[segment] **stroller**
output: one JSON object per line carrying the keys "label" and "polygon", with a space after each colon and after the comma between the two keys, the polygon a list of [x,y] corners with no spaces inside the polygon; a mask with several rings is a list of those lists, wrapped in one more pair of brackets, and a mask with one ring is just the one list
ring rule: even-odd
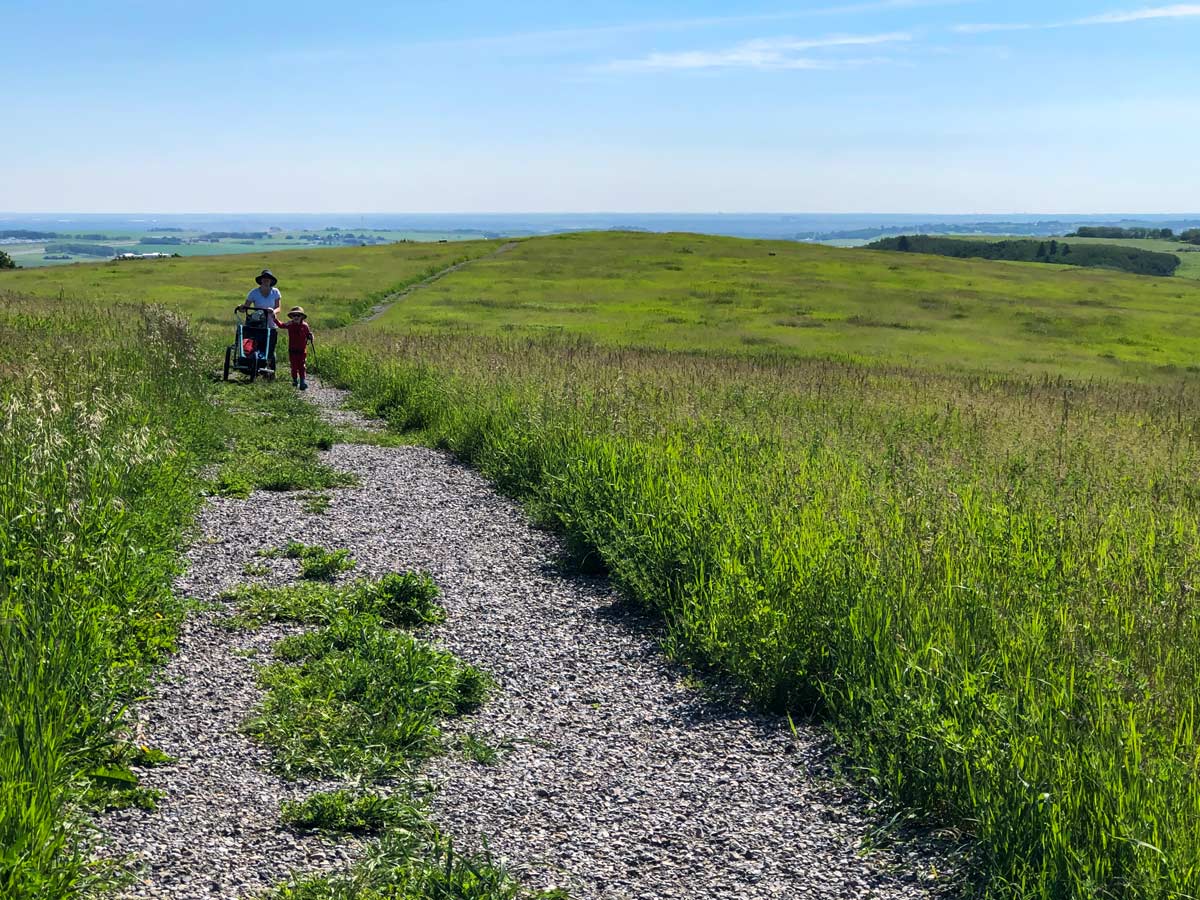
{"label": "stroller", "polygon": [[261,309],[246,309],[239,307],[235,312],[235,331],[234,342],[226,348],[223,371],[223,379],[228,381],[233,370],[246,374],[252,383],[259,375],[272,381],[275,376],[275,352],[277,340],[277,330],[269,326],[269,311]]}

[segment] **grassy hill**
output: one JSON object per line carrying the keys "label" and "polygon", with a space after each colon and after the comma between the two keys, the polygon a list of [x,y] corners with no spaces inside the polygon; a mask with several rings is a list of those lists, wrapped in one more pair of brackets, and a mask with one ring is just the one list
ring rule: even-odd
{"label": "grassy hill", "polygon": [[611,346],[821,357],[923,367],[1055,374],[1076,377],[1138,378],[1192,365],[1200,332],[1200,286],[1180,279],[1156,279],[1055,266],[966,260],[704,236],[592,233],[527,240],[508,253],[467,268],[391,308],[371,330],[454,332],[523,337],[551,334],[581,336]]}
{"label": "grassy hill", "polygon": [[[1109,378],[1157,377],[1192,365],[1200,331],[1200,285],[1181,279],[1156,279],[1038,264],[1003,263],[839,249],[805,244],[678,234],[582,233],[525,240],[509,252],[474,264],[397,304],[370,327],[373,332],[465,333],[513,337],[574,336],[613,346],[758,355],[779,354],[932,368]],[[277,272],[286,304],[304,304],[318,330],[346,324],[381,297],[457,261],[489,255],[501,245],[494,241],[307,250],[264,254],[78,265],[0,272],[0,290],[89,303],[129,300],[161,303],[219,331],[264,265]]]}
{"label": "grassy hill", "polygon": [[270,268],[279,278],[285,305],[309,306],[314,327],[325,328],[347,324],[384,296],[461,260],[470,259],[494,251],[500,244],[494,241],[397,244],[375,247],[322,249],[171,259],[122,261],[0,271],[0,290],[35,297],[56,299],[103,308],[115,302],[137,302],[158,304],[184,314],[201,326],[225,327],[232,324],[232,310],[255,285],[253,278],[264,268]]}
{"label": "grassy hill", "polygon": [[[311,307],[321,340],[321,375],[353,389],[358,403],[416,439],[454,451],[564,534],[579,566],[605,570],[633,598],[662,614],[675,656],[730,673],[759,703],[824,718],[835,731],[863,785],[962,834],[984,897],[1161,899],[1200,894],[1200,765],[1195,742],[1200,700],[1200,490],[1200,383],[1188,372],[1200,324],[1200,284],[1098,271],[696,236],[607,233],[529,239],[498,256],[496,242],[347,249],[0,273],[0,367],[34,430],[43,375],[26,347],[42,348],[57,378],[104,378],[69,384],[61,394],[121,404],[141,393],[130,428],[151,413],[162,419],[164,455],[183,425],[206,435],[203,370],[217,366],[217,354],[196,358],[172,316],[150,330],[116,299],[166,302],[218,337],[262,264],[278,272],[286,301]],[[476,261],[397,303],[378,319],[332,330],[384,294],[468,255]],[[50,467],[62,510],[92,501],[72,495],[72,460],[138,457],[68,446]],[[31,441],[6,431],[5,458],[20,472]],[[188,399],[159,402],[151,389],[174,380]],[[160,366],[159,335],[172,335],[181,351]],[[63,416],[83,416],[84,405],[40,399]],[[24,542],[32,572],[40,565],[41,537]],[[91,319],[109,316],[109,350]],[[117,366],[147,353],[146,372]],[[9,508],[45,493],[34,483]],[[92,437],[68,421],[62,433]]]}

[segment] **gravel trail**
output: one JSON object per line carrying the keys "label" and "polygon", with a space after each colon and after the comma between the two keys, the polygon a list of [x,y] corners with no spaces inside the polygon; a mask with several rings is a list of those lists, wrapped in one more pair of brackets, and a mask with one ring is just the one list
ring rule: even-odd
{"label": "gravel trail", "polygon": [[[251,897],[280,882],[291,873],[348,867],[359,848],[354,842],[337,843],[323,838],[297,835],[279,824],[279,802],[342,786],[322,781],[285,781],[268,772],[269,752],[240,732],[242,723],[253,713],[262,695],[255,681],[254,665],[269,658],[273,643],[298,628],[273,624],[252,633],[230,632],[214,622],[227,611],[214,602],[221,591],[245,582],[285,583],[296,579],[298,562],[254,558],[255,550],[284,545],[289,534],[302,535],[308,516],[295,495],[258,493],[246,500],[212,498],[199,517],[200,538],[187,552],[189,571],[176,582],[179,594],[214,605],[192,615],[182,629],[178,652],[162,673],[152,696],[135,710],[135,740],[163,750],[176,759],[173,764],[138,771],[144,786],[166,791],[155,812],[131,809],[106,814],[97,822],[109,840],[108,854],[127,857],[142,872],[132,886],[117,897],[141,900]],[[271,568],[270,576],[250,578],[241,571],[248,562]]]}
{"label": "gravel trail", "polygon": [[[425,770],[440,787],[432,801],[434,818],[465,848],[485,845],[531,888],[564,887],[574,900],[641,898],[914,898],[931,896],[939,886],[926,875],[940,860],[925,850],[859,852],[871,823],[860,801],[831,778],[829,739],[818,729],[799,726],[701,693],[658,650],[656,624],[620,598],[603,580],[561,574],[554,562],[561,549],[556,537],[533,527],[518,506],[497,494],[478,474],[433,449],[342,444],[323,454],[324,463],[359,476],[361,486],[330,491],[331,505],[325,514],[307,514],[293,496],[256,494],[247,501],[213,500],[201,515],[202,540],[187,552],[192,566],[179,588],[197,599],[211,599],[223,588],[248,580],[240,571],[256,549],[295,541],[351,549],[359,564],[347,578],[420,567],[441,585],[448,620],[429,634],[436,642],[491,673],[498,688],[479,713],[448,726],[449,738],[468,732],[502,749],[497,763],[484,766],[453,750]],[[266,753],[237,732],[258,699],[247,649],[265,652],[285,629],[269,628],[249,636],[221,631],[206,612],[193,617],[155,696],[138,710],[141,738],[180,758],[178,764],[147,772],[145,782],[169,792],[158,812],[126,811],[102,821],[120,851],[132,852],[148,866],[130,898],[246,897],[295,871],[345,866],[359,848],[295,836],[278,827],[278,801],[329,786],[285,783],[265,771]],[[340,423],[370,425],[341,408],[345,393],[314,384],[306,396]],[[271,560],[270,582],[295,578],[294,560]]]}

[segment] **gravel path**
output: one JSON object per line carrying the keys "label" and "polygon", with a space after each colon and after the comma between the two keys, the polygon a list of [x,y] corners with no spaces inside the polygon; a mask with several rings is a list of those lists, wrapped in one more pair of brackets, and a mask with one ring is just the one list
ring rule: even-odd
{"label": "gravel path", "polygon": [[[277,495],[211,502],[201,518],[204,539],[188,552],[193,566],[180,587],[201,600],[247,578],[240,572],[256,548],[296,541],[350,549],[359,562],[353,577],[418,567],[431,573],[442,588],[449,618],[432,633],[437,642],[493,674],[499,688],[482,710],[448,729],[473,734],[503,749],[496,764],[485,766],[455,752],[433,761],[427,771],[440,785],[432,812],[461,846],[487,846],[532,888],[565,887],[574,900],[633,898],[911,898],[928,896],[936,886],[924,876],[938,860],[923,851],[859,853],[869,822],[860,802],[830,777],[828,737],[805,726],[794,737],[786,721],[699,693],[657,650],[655,624],[619,598],[603,580],[563,575],[553,565],[561,546],[474,472],[432,449],[340,445],[323,455],[327,464],[359,475],[361,486],[335,491],[326,514],[305,514],[296,498]],[[283,630],[275,627],[249,636],[223,633],[203,613],[192,620],[157,695],[138,712],[143,739],[180,758],[179,764],[147,773],[146,783],[169,791],[158,813],[131,811],[110,816],[103,823],[121,849],[137,854],[149,867],[132,898],[244,897],[295,870],[344,865],[357,849],[294,836],[277,826],[278,801],[317,789],[313,784],[287,784],[263,772],[265,754],[236,731],[257,700],[247,648],[265,651]],[[345,394],[315,384],[306,395],[330,416],[364,426],[340,408]],[[294,578],[293,561],[278,560],[271,579]]]}
{"label": "gravel path", "polygon": [[[177,760],[174,764],[139,771],[143,785],[166,791],[157,811],[125,810],[105,815],[99,823],[117,857],[127,855],[143,871],[133,886],[119,897],[139,900],[249,897],[280,882],[293,872],[346,868],[359,847],[296,834],[279,826],[279,802],[341,785],[316,781],[287,782],[267,772],[269,753],[240,732],[241,725],[253,712],[262,695],[255,683],[254,664],[269,657],[272,644],[297,628],[273,624],[253,633],[231,633],[213,621],[226,611],[218,605],[194,614],[183,627],[178,654],[169,662],[151,698],[136,709],[136,741],[161,749]],[[286,543],[285,535],[303,536],[309,517],[294,496],[257,494],[246,500],[213,498],[199,517],[200,540],[187,551],[189,570],[176,584],[181,595],[211,603],[221,591],[250,580],[281,584],[297,577],[297,561],[255,559],[254,551]],[[250,579],[241,570],[248,562],[272,568],[271,576]]]}

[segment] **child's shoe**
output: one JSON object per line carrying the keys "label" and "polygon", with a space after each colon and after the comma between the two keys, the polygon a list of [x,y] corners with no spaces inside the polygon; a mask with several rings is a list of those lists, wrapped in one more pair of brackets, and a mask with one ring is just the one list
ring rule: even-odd
{"label": "child's shoe", "polygon": [[301,380],[299,384],[299,389],[302,391],[306,391],[308,386],[306,380]]}

